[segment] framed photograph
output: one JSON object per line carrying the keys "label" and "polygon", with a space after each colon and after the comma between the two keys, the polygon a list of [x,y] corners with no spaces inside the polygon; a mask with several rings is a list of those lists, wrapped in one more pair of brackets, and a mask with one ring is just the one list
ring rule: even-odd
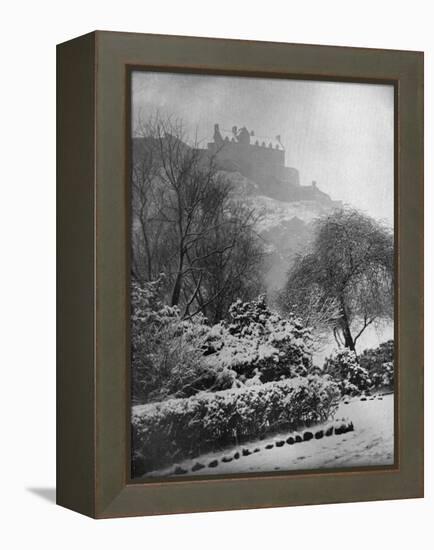
{"label": "framed photograph", "polygon": [[419,497],[423,496],[423,53],[414,52],[104,32],[96,32],[58,45],[58,503],[95,518]]}

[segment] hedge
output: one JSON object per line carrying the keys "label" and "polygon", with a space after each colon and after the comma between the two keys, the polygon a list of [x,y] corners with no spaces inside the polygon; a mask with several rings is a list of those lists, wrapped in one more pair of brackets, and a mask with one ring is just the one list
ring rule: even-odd
{"label": "hedge", "polygon": [[340,396],[338,386],[328,376],[313,376],[303,377],[211,393],[202,393],[190,398],[178,399],[171,399],[161,402],[135,406],[132,413],[133,475],[137,476],[149,471],[161,468],[173,462],[223,448],[228,445],[257,438],[271,432],[283,429],[293,430],[301,426],[325,421],[335,412]]}

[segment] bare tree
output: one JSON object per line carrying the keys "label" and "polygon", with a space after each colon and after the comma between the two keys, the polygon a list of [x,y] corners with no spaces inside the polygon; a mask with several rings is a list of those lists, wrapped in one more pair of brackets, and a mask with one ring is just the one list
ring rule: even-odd
{"label": "bare tree", "polygon": [[[223,317],[224,299],[235,286],[234,280],[243,281],[251,274],[251,269],[241,273],[235,270],[236,262],[243,259],[242,249],[257,240],[254,230],[256,219],[253,211],[235,204],[230,183],[218,169],[215,157],[199,147],[197,140],[189,141],[181,121],[157,115],[140,124],[134,142],[132,176],[133,196],[133,241],[132,262],[133,276],[141,282],[156,279],[162,271],[171,285],[167,290],[169,304],[180,306],[187,318],[201,312],[211,314],[215,318]],[[260,254],[252,254],[249,260],[250,264],[257,263]],[[217,271],[221,284],[216,284]],[[242,260],[238,267],[242,269]]]}
{"label": "bare tree", "polygon": [[[322,218],[317,222],[312,250],[308,254],[301,256],[290,271],[283,298],[288,308],[301,312],[312,311],[316,315],[323,316],[324,325],[330,327],[338,344],[355,351],[356,343],[368,326],[380,320],[393,317],[394,254],[393,249],[393,236],[390,230],[375,220],[353,209],[342,209]],[[312,294],[316,298],[312,305]]]}
{"label": "bare tree", "polygon": [[[340,313],[340,307],[335,297],[327,296],[322,291],[317,285],[307,286],[298,286],[298,280],[297,285],[291,282],[291,287],[287,284],[283,290],[278,292],[274,297],[273,301],[275,306],[283,315],[286,313],[295,314],[302,322],[305,327],[310,327],[314,332],[316,337],[312,347],[319,350],[328,342],[330,335],[330,328],[334,328],[339,325]],[[300,261],[301,255],[295,260]],[[293,267],[291,274],[296,270]]]}
{"label": "bare tree", "polygon": [[[237,299],[247,300],[261,293],[264,289],[262,279],[262,271],[264,254],[262,241],[253,230],[257,220],[257,214],[240,203],[228,201],[220,211],[215,211],[215,218],[213,228],[207,235],[207,239],[199,243],[200,250],[196,255],[199,272],[192,272],[194,284],[200,276],[203,283],[199,288],[196,284],[197,291],[194,296],[196,304],[190,300],[190,304],[196,305],[193,312],[187,307],[186,311],[191,317],[201,310],[212,323],[220,322],[232,303]],[[226,218],[231,223],[222,223]]]}

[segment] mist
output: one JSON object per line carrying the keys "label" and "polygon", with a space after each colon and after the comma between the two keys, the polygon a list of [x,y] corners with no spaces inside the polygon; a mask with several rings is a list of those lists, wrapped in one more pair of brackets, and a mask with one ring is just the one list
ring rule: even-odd
{"label": "mist", "polygon": [[394,90],[392,85],[366,84],[201,75],[137,71],[132,76],[133,126],[139,118],[156,111],[173,115],[183,120],[192,136],[196,132],[204,147],[211,138],[215,122],[223,129],[231,129],[233,125],[245,126],[259,137],[280,135],[286,150],[286,164],[299,170],[301,184],[306,185],[316,180],[318,187],[333,198],[355,206],[377,219],[383,220],[392,228],[394,217]]}

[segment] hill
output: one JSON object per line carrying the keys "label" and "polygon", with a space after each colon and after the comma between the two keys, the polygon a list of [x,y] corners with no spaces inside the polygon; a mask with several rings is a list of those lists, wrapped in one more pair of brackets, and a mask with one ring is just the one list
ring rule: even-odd
{"label": "hill", "polygon": [[286,273],[296,255],[308,247],[312,236],[314,221],[320,217],[341,206],[340,202],[331,200],[326,194],[327,200],[316,200],[282,201],[263,194],[266,189],[238,172],[220,171],[233,185],[234,200],[241,200],[256,211],[259,217],[257,228],[259,234],[266,244],[267,256],[266,260],[268,267],[266,277],[266,283],[269,290],[278,290],[283,284]]}

